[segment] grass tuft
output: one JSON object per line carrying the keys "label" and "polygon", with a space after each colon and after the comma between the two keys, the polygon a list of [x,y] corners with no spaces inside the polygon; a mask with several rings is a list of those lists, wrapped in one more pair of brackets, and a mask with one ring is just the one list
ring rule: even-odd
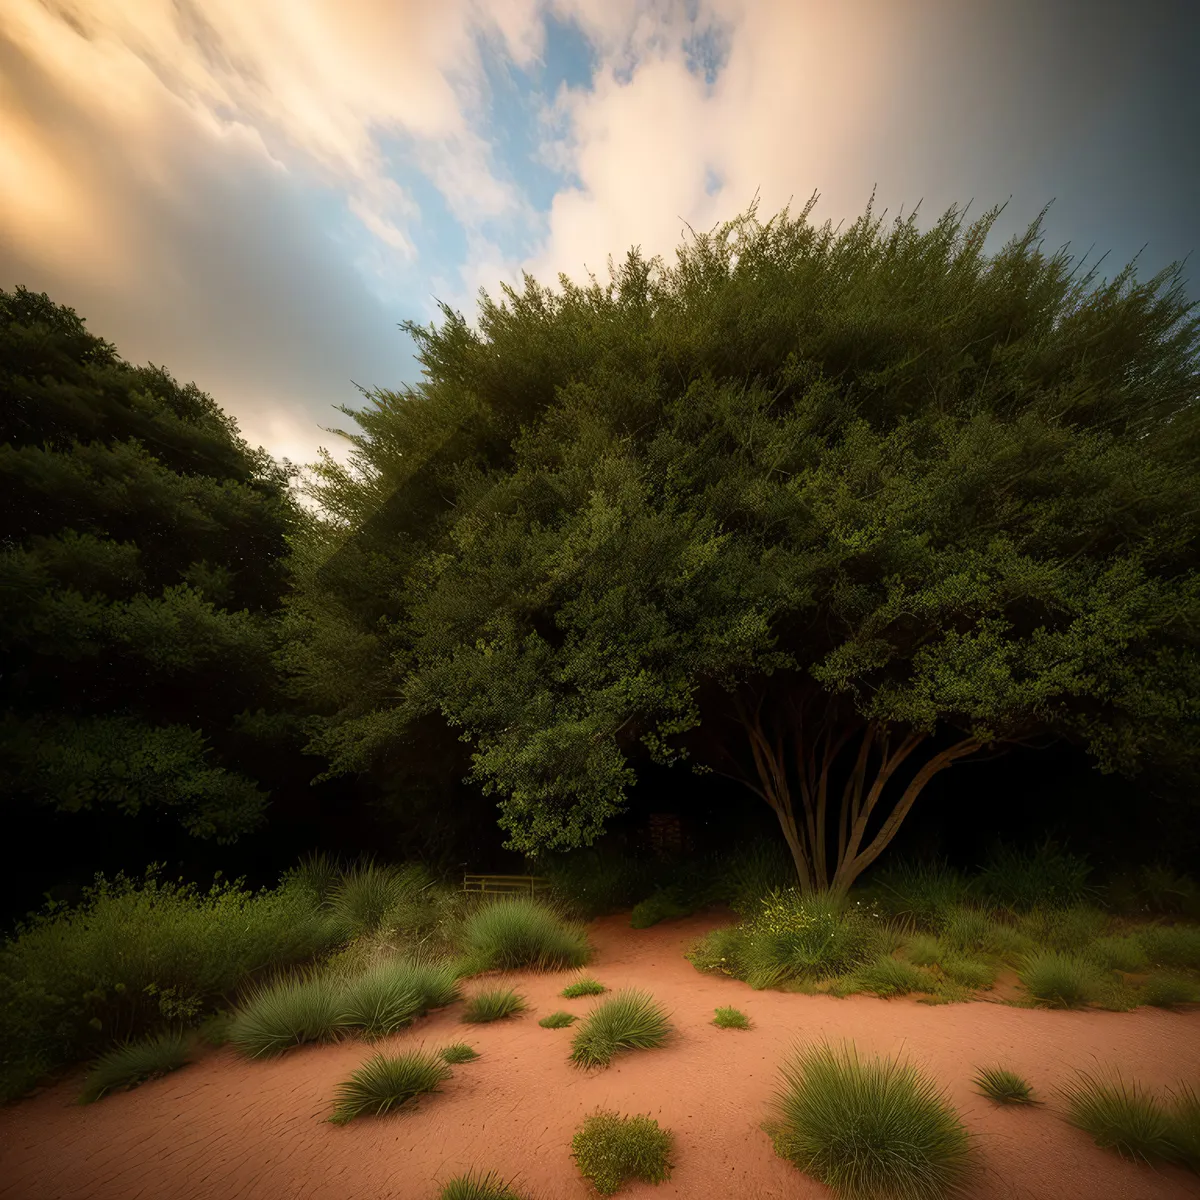
{"label": "grass tuft", "polygon": [[936,990],[936,981],[928,972],[908,962],[887,956],[883,956],[863,966],[853,973],[852,981],[859,986],[854,990],[870,992],[882,998],[909,994],[913,992],[932,992]]}
{"label": "grass tuft", "polygon": [[571,1060],[582,1067],[607,1066],[615,1053],[623,1050],[657,1048],[664,1044],[672,1028],[667,1015],[648,992],[628,988],[617,993],[610,999],[598,1005],[589,1015],[573,1039]]}
{"label": "grass tuft", "polygon": [[334,1124],[343,1124],[360,1115],[381,1115],[410,1102],[422,1094],[436,1091],[451,1075],[450,1069],[440,1057],[423,1051],[413,1051],[394,1057],[378,1055],[368,1061],[338,1088],[335,1112],[330,1119]]}
{"label": "grass tuft", "polygon": [[99,1100],[112,1091],[132,1088],[148,1080],[165,1075],[187,1064],[190,1058],[188,1039],[182,1031],[171,1031],[123,1045],[102,1056],[94,1065],[85,1080],[80,1097],[80,1103],[91,1103]]}
{"label": "grass tuft", "polygon": [[1200,986],[1194,981],[1184,976],[1168,972],[1155,972],[1146,978],[1142,986],[1141,998],[1146,1005],[1169,1009],[1184,1004],[1200,1002]]}
{"label": "grass tuft", "polygon": [[673,1134],[659,1127],[655,1120],[645,1115],[623,1117],[615,1112],[598,1112],[585,1120],[572,1139],[572,1153],[583,1176],[590,1179],[601,1195],[613,1195],[627,1181],[636,1179],[655,1184],[669,1179],[673,1164],[669,1161],[673,1146]]}
{"label": "grass tuft", "polygon": [[630,926],[635,929],[643,929],[651,927],[665,920],[677,919],[691,915],[695,911],[695,907],[686,903],[679,889],[669,888],[659,890],[635,905],[631,913]]}
{"label": "grass tuft", "polygon": [[573,999],[585,996],[602,994],[607,990],[606,986],[591,977],[582,977],[569,985],[560,993],[563,998]]}
{"label": "grass tuft", "polygon": [[1036,1104],[1030,1085],[1016,1072],[1000,1067],[981,1068],[974,1079],[977,1089],[984,1095],[1000,1104]]}
{"label": "grass tuft", "polygon": [[961,1192],[971,1162],[969,1133],[933,1081],[919,1075],[913,1066],[883,1059],[860,1062],[852,1045],[841,1050],[821,1045],[798,1052],[782,1066],[784,1085],[776,1100],[777,1119],[771,1131],[777,1152],[848,1200],[935,1200]]}
{"label": "grass tuft", "polygon": [[575,1015],[564,1011],[556,1011],[541,1019],[538,1023],[543,1028],[557,1029],[568,1027],[578,1019]]}
{"label": "grass tuft", "polygon": [[344,990],[340,1020],[343,1025],[359,1032],[369,1040],[392,1034],[411,1023],[423,1009],[423,996],[414,985],[411,973],[402,964],[386,963],[378,966],[349,983]]}
{"label": "grass tuft", "polygon": [[498,1175],[490,1172],[485,1175],[477,1175],[472,1172],[449,1180],[439,1194],[439,1200],[522,1200],[521,1196],[511,1189],[510,1185]]}
{"label": "grass tuft", "polygon": [[1175,1091],[1166,1109],[1169,1127],[1169,1139],[1174,1160],[1200,1175],[1200,1096],[1194,1088],[1187,1085],[1180,1085]]}
{"label": "grass tuft", "polygon": [[1126,1084],[1117,1072],[1108,1081],[1080,1071],[1077,1080],[1061,1090],[1067,1105],[1067,1118],[1072,1124],[1090,1134],[1099,1147],[1115,1151],[1124,1157],[1145,1162],[1170,1159],[1176,1154],[1172,1137],[1172,1123],[1161,1102],[1136,1084]]}
{"label": "grass tuft", "polygon": [[235,1012],[229,1027],[229,1042],[240,1052],[249,1057],[269,1057],[304,1043],[330,1041],[342,1030],[342,990],[337,980],[321,976],[283,978],[272,983],[255,985]]}
{"label": "grass tuft", "polygon": [[1020,982],[1036,1000],[1050,1007],[1073,1008],[1085,1006],[1101,993],[1103,981],[1094,964],[1088,959],[1055,951],[1047,951],[1028,956],[1018,973]]}
{"label": "grass tuft", "polygon": [[715,1011],[715,1016],[712,1023],[721,1029],[730,1029],[749,1030],[752,1026],[747,1016],[738,1009],[731,1007],[718,1007]]}
{"label": "grass tuft", "polygon": [[926,967],[936,965],[945,952],[938,938],[928,934],[916,934],[907,941],[904,952],[909,961],[915,965]]}
{"label": "grass tuft", "polygon": [[446,1063],[454,1065],[466,1063],[477,1059],[481,1056],[473,1047],[465,1043],[454,1043],[445,1047],[439,1052],[441,1057]]}
{"label": "grass tuft", "polygon": [[511,989],[496,988],[480,992],[469,998],[462,1014],[462,1020],[467,1023],[486,1023],[506,1018],[524,1011],[527,1007],[524,999]]}
{"label": "grass tuft", "polygon": [[1200,969],[1200,927],[1184,925],[1146,927],[1140,932],[1140,939],[1152,966],[1180,969]]}
{"label": "grass tuft", "polygon": [[583,966],[591,954],[583,926],[567,922],[549,905],[533,899],[514,897],[491,902],[473,913],[464,922],[461,937],[467,964],[465,973],[474,974],[489,970],[512,970],[532,967],[541,970]]}
{"label": "grass tuft", "polygon": [[995,981],[996,971],[990,964],[970,957],[952,955],[944,958],[940,964],[942,971],[949,980],[963,987],[974,990],[990,988]]}

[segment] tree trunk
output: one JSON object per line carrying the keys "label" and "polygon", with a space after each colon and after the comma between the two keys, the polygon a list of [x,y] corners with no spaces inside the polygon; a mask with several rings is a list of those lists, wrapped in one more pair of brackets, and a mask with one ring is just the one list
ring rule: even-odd
{"label": "tree trunk", "polygon": [[[865,720],[855,712],[840,716],[837,699],[813,688],[801,703],[789,700],[772,737],[762,721],[763,695],[749,707],[738,692],[732,698],[737,721],[747,737],[754,761],[754,774],[718,772],[741,783],[765,801],[777,817],[793,859],[802,893],[826,892],[843,897],[860,874],[883,853],[930,778],[983,746],[983,742],[968,736],[926,762],[901,795],[876,835],[864,846],[867,829],[890,778],[929,735],[920,731],[907,732],[893,752],[890,748],[892,730],[883,722]],[[830,771],[842,747],[861,731],[862,738],[855,764],[844,789],[835,821],[830,820],[828,791]],[[794,739],[798,790],[791,786],[786,768],[785,745],[789,731]],[[814,724],[805,721],[814,702],[825,705],[823,716]],[[880,760],[865,794],[873,747],[879,750]],[[832,871],[829,860],[834,826],[837,834]],[[733,758],[719,742],[714,747]]]}

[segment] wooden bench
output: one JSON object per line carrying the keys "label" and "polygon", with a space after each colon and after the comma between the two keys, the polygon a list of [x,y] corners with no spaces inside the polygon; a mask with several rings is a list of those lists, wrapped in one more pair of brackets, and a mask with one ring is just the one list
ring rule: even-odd
{"label": "wooden bench", "polygon": [[550,881],[544,877],[516,875],[464,874],[463,891],[469,892],[498,895],[533,895],[537,892],[547,890],[550,886]]}

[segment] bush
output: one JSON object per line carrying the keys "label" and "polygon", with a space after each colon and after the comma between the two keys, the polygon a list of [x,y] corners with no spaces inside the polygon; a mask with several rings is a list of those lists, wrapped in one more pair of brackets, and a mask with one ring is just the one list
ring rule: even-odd
{"label": "bush", "polygon": [[1147,977],[1143,984],[1141,997],[1144,1003],[1155,1007],[1170,1008],[1183,1004],[1200,1002],[1200,988],[1195,981],[1180,975],[1164,972],[1157,972]]}
{"label": "bush", "polygon": [[469,998],[462,1014],[462,1020],[467,1023],[487,1023],[512,1016],[526,1010],[526,1004],[523,998],[510,989],[491,989],[480,992]]}
{"label": "bush", "polygon": [[961,905],[968,895],[968,884],[963,876],[944,862],[918,863],[900,861],[874,873],[870,881],[870,891],[878,896],[886,912],[894,916],[908,918],[919,927],[928,930],[940,930],[950,911]]}
{"label": "bush", "polygon": [[635,929],[643,929],[651,927],[664,920],[681,918],[691,915],[695,910],[695,906],[685,903],[677,889],[671,888],[657,891],[634,907],[631,915],[630,926]]}
{"label": "bush", "polygon": [[672,1028],[667,1015],[648,992],[628,989],[617,993],[610,999],[597,1006],[589,1015],[573,1039],[571,1060],[580,1066],[608,1065],[613,1055],[621,1050],[658,1048],[664,1044]]}
{"label": "bush", "polygon": [[858,986],[857,990],[867,991],[884,998],[916,992],[932,992],[937,990],[936,981],[929,973],[907,962],[887,956],[881,957],[857,969],[853,974],[853,980]]}
{"label": "bush", "polygon": [[217,883],[205,893],[189,885],[161,881],[159,868],[151,868],[142,881],[98,878],[76,906],[55,904],[18,927],[0,950],[0,1096],[14,1099],[55,1068],[91,1057],[172,1024],[197,1023],[254,973],[306,963],[336,944],[336,931],[303,890],[293,885],[253,894],[236,883]]}
{"label": "bush", "polygon": [[782,1068],[784,1085],[775,1103],[777,1118],[772,1133],[777,1152],[848,1200],[928,1200],[956,1192],[963,1186],[970,1161],[970,1137],[955,1112],[931,1080],[919,1076],[912,1066],[881,1059],[862,1064],[851,1045],[840,1052],[827,1045],[796,1053]]}
{"label": "bush", "polygon": [[1150,926],[1141,931],[1140,938],[1149,962],[1154,966],[1171,968],[1200,969],[1200,928],[1186,925]]}
{"label": "bush", "polygon": [[485,1175],[475,1175],[473,1172],[448,1181],[439,1194],[439,1200],[522,1200],[521,1196],[511,1189],[510,1185],[499,1176],[490,1172]]}
{"label": "bush", "polygon": [[476,1060],[479,1056],[478,1052],[468,1044],[462,1043],[454,1043],[443,1048],[440,1054],[443,1060],[449,1064],[461,1064]]}
{"label": "bush", "polygon": [[330,1120],[336,1124],[343,1124],[360,1115],[381,1115],[412,1101],[422,1094],[436,1091],[453,1073],[440,1057],[421,1051],[414,1051],[390,1058],[379,1054],[368,1061],[346,1082],[338,1086],[335,1111]]}
{"label": "bush", "polygon": [[560,993],[562,997],[572,999],[590,995],[601,994],[607,990],[605,985],[590,977],[583,977],[570,984]]}
{"label": "bush", "polygon": [[576,1021],[577,1017],[573,1014],[563,1011],[557,1011],[539,1020],[539,1026],[544,1028],[557,1029],[568,1027]]}
{"label": "bush", "polygon": [[615,1112],[598,1112],[585,1120],[572,1139],[572,1154],[582,1175],[593,1183],[600,1195],[613,1195],[628,1181],[636,1178],[655,1185],[669,1179],[673,1164],[669,1161],[673,1146],[673,1134],[660,1128],[655,1120],[648,1116],[623,1117]]}
{"label": "bush", "polygon": [[1003,844],[998,845],[971,884],[971,890],[987,902],[1017,911],[1027,911],[1036,907],[1063,908],[1087,903],[1095,898],[1098,892],[1087,883],[1092,870],[1086,859],[1061,850],[1048,838],[1043,844],[1030,850],[1022,851]]}
{"label": "bush", "polygon": [[751,1026],[748,1017],[738,1009],[731,1007],[717,1007],[715,1011],[715,1016],[712,1023],[722,1029],[750,1030]]}
{"label": "bush", "polygon": [[336,980],[320,975],[308,975],[253,985],[240,1006],[235,1010],[229,1029],[229,1041],[241,1054],[256,1058],[275,1056],[304,1043],[330,1041],[343,1030],[343,999],[341,987]]}
{"label": "bush", "polygon": [[587,938],[582,928],[566,923],[548,906],[532,899],[507,898],[489,904],[469,916],[462,930],[462,943],[467,958],[466,973],[471,974],[494,969],[509,970],[530,967],[546,970],[581,966],[590,956]]}
{"label": "bush", "polygon": [[552,892],[556,899],[580,919],[589,920],[630,907],[655,885],[656,864],[589,850],[545,859],[539,863],[538,871],[550,880]]}
{"label": "bush", "polygon": [[1067,1117],[1072,1124],[1090,1134],[1098,1146],[1115,1151],[1125,1157],[1146,1162],[1169,1160],[1175,1155],[1171,1122],[1160,1101],[1136,1085],[1126,1085],[1117,1072],[1107,1082],[1080,1071],[1077,1080],[1061,1090],[1067,1105]]}
{"label": "bush", "polygon": [[1002,1068],[994,1067],[981,1069],[974,1080],[979,1092],[1000,1104],[1035,1104],[1030,1085],[1018,1073]]}
{"label": "bush", "polygon": [[1098,996],[1103,984],[1103,980],[1093,963],[1088,959],[1053,951],[1047,951],[1029,957],[1018,972],[1018,979],[1034,998],[1051,1007],[1070,1008],[1084,1006]]}
{"label": "bush", "polygon": [[86,1077],[80,1098],[80,1103],[91,1103],[120,1088],[132,1088],[148,1080],[165,1075],[187,1064],[191,1060],[187,1036],[181,1031],[169,1031],[156,1036],[139,1040],[114,1049],[99,1059]]}
{"label": "bush", "polygon": [[368,1039],[390,1035],[412,1022],[421,1011],[423,998],[413,986],[411,975],[401,964],[382,964],[348,984],[343,991],[340,1025],[358,1030]]}

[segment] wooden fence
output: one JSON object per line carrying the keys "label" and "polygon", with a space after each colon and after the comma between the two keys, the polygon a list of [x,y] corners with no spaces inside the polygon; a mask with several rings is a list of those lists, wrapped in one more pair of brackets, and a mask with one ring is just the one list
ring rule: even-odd
{"label": "wooden fence", "polygon": [[549,888],[551,883],[544,877],[521,875],[464,874],[463,891],[499,895],[531,895]]}

